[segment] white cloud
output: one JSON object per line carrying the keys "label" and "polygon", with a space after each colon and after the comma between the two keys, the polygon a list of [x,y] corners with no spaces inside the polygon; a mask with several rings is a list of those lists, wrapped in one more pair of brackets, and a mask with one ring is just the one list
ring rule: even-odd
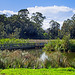
{"label": "white cloud", "polygon": [[18,13],[13,11],[7,10],[2,10],[4,11],[0,11],[1,14],[8,14],[11,15],[16,14]]}
{"label": "white cloud", "polygon": [[60,23],[61,27],[62,25],[64,20],[65,20],[71,17],[75,12],[75,10],[71,8],[64,6],[57,6],[53,5],[55,6],[51,6],[41,7],[43,6],[38,7],[38,6],[26,8],[29,10],[30,14],[30,17],[32,13],[39,12],[43,14],[45,17],[46,15],[46,18],[44,22],[42,23],[44,24],[43,27],[45,29],[49,28],[49,24],[50,20],[54,20]]}
{"label": "white cloud", "polygon": [[75,10],[73,10],[73,13],[75,13]]}
{"label": "white cloud", "polygon": [[[49,24],[50,20],[54,20],[60,23],[61,27],[62,25],[64,20],[68,19],[68,18],[72,17],[75,12],[75,9],[69,7],[63,6],[59,6],[53,5],[55,6],[45,6],[47,7],[40,6],[30,7],[26,8],[28,9],[30,13],[29,17],[31,17],[31,14],[36,12],[40,12],[41,13],[45,16],[46,16],[46,18],[43,23],[44,24],[43,27],[45,29],[49,28]],[[8,10],[2,10],[4,11],[0,11],[0,13],[6,14],[10,16],[10,15],[17,14],[19,13],[17,12],[16,12]]]}
{"label": "white cloud", "polygon": [[52,13],[64,12],[68,12],[73,10],[72,9],[68,7],[62,6],[57,6],[53,5],[55,6],[50,6],[44,7],[40,6],[42,7],[34,6],[36,7],[32,7],[26,8],[32,13],[38,11],[38,12],[47,13],[47,12]]}

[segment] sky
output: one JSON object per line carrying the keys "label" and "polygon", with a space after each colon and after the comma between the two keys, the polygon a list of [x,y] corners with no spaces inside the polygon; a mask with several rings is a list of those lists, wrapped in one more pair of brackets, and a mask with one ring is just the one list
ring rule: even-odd
{"label": "sky", "polygon": [[75,0],[0,0],[0,14],[6,14],[10,15],[17,14],[19,10],[24,9],[28,9],[30,13],[31,14],[29,15],[30,17],[32,13],[39,12],[43,14],[45,17],[46,15],[46,18],[43,23],[43,26],[41,26],[45,29],[47,29],[49,26],[50,28],[49,23],[52,19],[53,20],[58,21],[56,22],[60,23],[61,27],[64,21],[65,19],[66,21],[69,17],[69,20],[73,15],[74,13],[75,15]]}

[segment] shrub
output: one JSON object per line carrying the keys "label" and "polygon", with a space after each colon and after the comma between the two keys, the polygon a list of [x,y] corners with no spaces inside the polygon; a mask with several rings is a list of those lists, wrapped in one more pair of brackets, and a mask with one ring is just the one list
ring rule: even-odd
{"label": "shrub", "polygon": [[43,50],[47,52],[54,51],[71,51],[69,50],[74,51],[75,47],[75,43],[72,43],[74,42],[70,40],[69,36],[64,36],[62,40],[59,39],[59,38],[56,40],[50,40],[47,45],[46,43],[43,49]]}
{"label": "shrub", "polygon": [[64,51],[66,51],[70,50],[70,36],[68,35],[69,36],[64,36],[62,40],[62,47]]}
{"label": "shrub", "polygon": [[48,51],[49,52],[55,50],[55,41],[49,41],[47,45],[46,43],[43,49],[44,51]]}

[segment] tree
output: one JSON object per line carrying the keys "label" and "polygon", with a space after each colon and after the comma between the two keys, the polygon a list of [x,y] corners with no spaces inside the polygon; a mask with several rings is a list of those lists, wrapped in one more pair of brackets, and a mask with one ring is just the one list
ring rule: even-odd
{"label": "tree", "polygon": [[70,29],[71,21],[72,20],[68,19],[63,22],[63,27],[62,25],[61,31],[62,37],[65,35],[70,34]]}
{"label": "tree", "polygon": [[72,18],[70,19],[72,19],[72,23],[70,24],[72,24],[70,30],[70,34],[71,38],[74,38],[75,40],[75,13]]}
{"label": "tree", "polygon": [[48,35],[49,33],[50,38],[54,39],[58,37],[59,29],[60,31],[60,24],[57,22],[53,20],[52,20],[48,23],[50,24],[50,28],[46,29],[48,30]]}
{"label": "tree", "polygon": [[33,13],[31,19],[31,20],[37,24],[38,24],[38,27],[41,27],[43,23],[43,21],[46,17],[41,14],[43,13],[37,12],[35,13]]}
{"label": "tree", "polygon": [[22,16],[20,17],[22,18],[26,18],[27,20],[29,12],[27,9],[20,9],[22,10],[18,11],[18,15]]}
{"label": "tree", "polygon": [[2,14],[1,16],[0,14],[0,22],[3,22],[4,24],[8,21],[7,20],[6,14]]}
{"label": "tree", "polygon": [[9,38],[17,38],[17,39],[21,36],[19,35],[20,33],[20,28],[16,28],[12,34],[9,34]]}
{"label": "tree", "polygon": [[4,14],[0,15],[0,38],[6,38],[7,37],[6,30],[6,25],[8,22],[6,15],[7,14]]}
{"label": "tree", "polygon": [[63,36],[69,34],[70,34],[70,38],[75,38],[75,13],[72,18],[71,16],[71,19],[67,19],[66,22],[65,20],[61,29],[61,33]]}
{"label": "tree", "polygon": [[6,17],[6,15],[0,15],[0,38],[23,38],[28,39],[26,38],[35,39],[40,39],[44,38],[43,32],[44,33],[45,32],[41,27],[43,21],[45,17],[40,13],[36,13],[38,14],[34,17],[38,16],[37,17],[38,21],[31,21],[29,17],[28,18],[29,11],[27,9],[23,9],[19,11],[18,14],[19,15],[11,15],[10,17]]}
{"label": "tree", "polygon": [[6,38],[7,35],[5,31],[4,24],[5,23],[0,22],[0,38]]}

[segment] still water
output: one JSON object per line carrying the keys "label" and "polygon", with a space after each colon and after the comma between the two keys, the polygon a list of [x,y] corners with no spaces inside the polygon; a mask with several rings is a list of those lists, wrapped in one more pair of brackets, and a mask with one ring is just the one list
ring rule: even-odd
{"label": "still water", "polygon": [[[46,59],[48,59],[48,55],[43,51],[41,50],[43,49],[28,49],[30,50],[25,50],[27,51],[31,54],[32,54],[37,57],[41,59],[43,61]],[[66,56],[69,61],[71,61],[75,59],[75,52],[69,52],[71,53],[64,52],[66,53],[61,53],[65,56]],[[53,53],[54,53],[54,52],[53,51]]]}
{"label": "still water", "polygon": [[66,51],[65,55],[66,55],[68,60],[70,61],[75,59],[75,52],[73,52],[67,53]]}

